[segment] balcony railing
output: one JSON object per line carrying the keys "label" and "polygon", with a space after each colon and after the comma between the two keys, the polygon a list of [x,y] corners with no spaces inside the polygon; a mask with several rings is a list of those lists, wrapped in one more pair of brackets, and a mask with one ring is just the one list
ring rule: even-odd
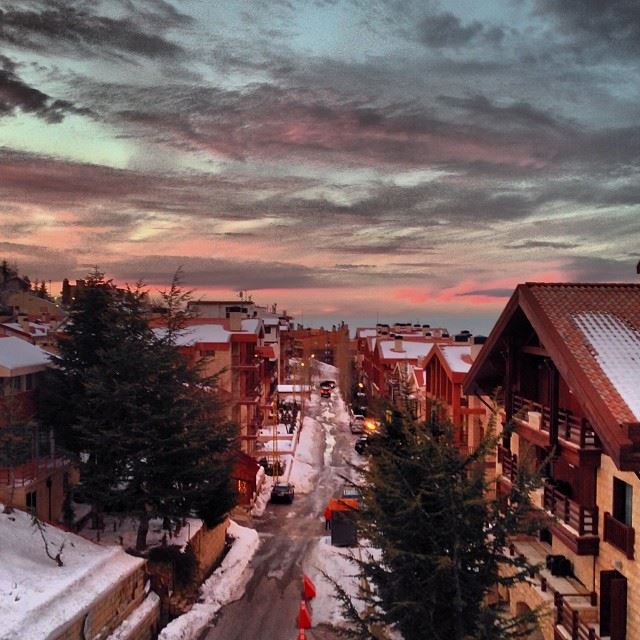
{"label": "balcony railing", "polygon": [[233,368],[244,369],[255,369],[259,368],[260,364],[260,359],[256,357],[252,357],[244,358],[240,356],[233,355],[231,359],[231,364]]}
{"label": "balcony railing", "polygon": [[577,531],[580,536],[587,535],[598,535],[598,511],[597,507],[590,508],[580,505],[559,491],[549,483],[545,483],[544,488],[544,509],[548,512],[552,514],[562,522]]}
{"label": "balcony railing", "polygon": [[500,446],[498,448],[498,462],[502,463],[502,476],[509,480],[512,484],[517,480],[518,468],[518,462],[517,455],[512,453],[512,452],[504,447]]}
{"label": "balcony railing", "polygon": [[611,514],[605,512],[604,517],[604,540],[624,552],[629,559],[634,559],[635,531],[633,527],[628,526],[614,518]]}
{"label": "balcony railing", "polygon": [[0,467],[0,484],[6,485],[13,484],[17,486],[28,484],[41,477],[45,476],[53,471],[64,467],[69,464],[69,460],[62,458],[42,458],[14,467]]}
{"label": "balcony railing", "polygon": [[[582,448],[599,448],[600,445],[591,425],[587,419],[575,415],[569,410],[561,408],[558,412],[558,437]],[[528,411],[537,412],[541,414],[539,429],[544,432],[550,432],[550,407],[518,395],[514,394],[513,399],[513,412],[523,421],[528,422]]]}
{"label": "balcony railing", "polygon": [[555,638],[566,638],[567,636],[560,633],[557,628],[561,626],[568,633],[571,640],[600,640],[600,637],[594,628],[588,625],[580,619],[580,615],[578,611],[572,607],[567,597],[560,594],[555,594],[554,601],[556,608],[556,630],[554,634]]}

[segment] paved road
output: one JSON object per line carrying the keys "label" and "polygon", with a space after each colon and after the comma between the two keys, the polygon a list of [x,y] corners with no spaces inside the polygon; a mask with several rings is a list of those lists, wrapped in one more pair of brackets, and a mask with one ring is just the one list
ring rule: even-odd
{"label": "paved road", "polygon": [[[250,565],[254,571],[242,599],[223,608],[218,617],[203,636],[203,640],[294,640],[298,637],[296,624],[301,595],[303,562],[318,539],[325,536],[323,514],[327,500],[338,491],[344,482],[339,475],[351,475],[343,459],[351,455],[354,438],[345,425],[326,418],[326,410],[342,402],[337,396],[329,401],[321,400],[311,415],[318,420],[320,446],[317,451],[316,462],[319,473],[315,490],[307,495],[297,495],[292,505],[269,505],[263,516],[255,519],[249,526],[254,526],[259,533],[261,544]],[[325,465],[324,456],[325,448],[323,423],[332,423],[330,432],[336,440],[329,465]],[[320,626],[306,631],[306,640],[331,640],[338,637],[331,629]]]}

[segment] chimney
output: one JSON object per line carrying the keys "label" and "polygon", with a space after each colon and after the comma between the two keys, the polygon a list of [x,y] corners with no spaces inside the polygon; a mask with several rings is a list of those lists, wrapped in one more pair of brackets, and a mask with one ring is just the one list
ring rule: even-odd
{"label": "chimney", "polygon": [[403,345],[403,338],[400,334],[395,334],[394,339],[394,346],[393,350],[396,352],[403,352],[405,351]]}
{"label": "chimney", "polygon": [[229,313],[229,325],[230,331],[242,331],[242,318],[243,314],[240,312],[233,312],[233,311]]}
{"label": "chimney", "polygon": [[478,355],[481,350],[483,345],[486,340],[485,336],[477,335],[473,337],[470,351],[470,355],[472,360],[474,362]]}

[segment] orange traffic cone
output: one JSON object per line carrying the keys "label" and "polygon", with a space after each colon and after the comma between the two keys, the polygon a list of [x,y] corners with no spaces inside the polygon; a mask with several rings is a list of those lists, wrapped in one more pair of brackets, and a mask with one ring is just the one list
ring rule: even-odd
{"label": "orange traffic cone", "polygon": [[312,624],[311,620],[311,616],[304,600],[300,604],[298,620],[298,629],[307,629],[311,628]]}
{"label": "orange traffic cone", "polygon": [[309,577],[303,574],[303,596],[305,600],[313,599],[316,595],[316,589],[313,583]]}

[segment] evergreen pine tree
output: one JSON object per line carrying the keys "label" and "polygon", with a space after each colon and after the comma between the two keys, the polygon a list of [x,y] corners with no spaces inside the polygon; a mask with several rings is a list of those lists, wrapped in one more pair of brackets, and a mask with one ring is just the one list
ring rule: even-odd
{"label": "evergreen pine tree", "polygon": [[513,619],[494,604],[498,585],[507,585],[527,579],[532,569],[523,558],[508,554],[509,535],[534,529],[528,496],[536,480],[522,475],[505,500],[490,498],[483,464],[486,455],[498,442],[490,432],[472,455],[461,455],[455,445],[451,424],[418,424],[406,412],[388,410],[380,434],[369,438],[369,463],[361,469],[364,482],[364,503],[360,520],[360,537],[381,553],[381,557],[367,557],[357,562],[361,575],[370,587],[366,600],[368,624],[396,625],[406,640],[463,640],[472,639],[500,640],[524,635],[535,621],[535,612]]}
{"label": "evergreen pine tree", "polygon": [[[158,517],[179,521],[189,515],[201,515],[208,525],[217,524],[234,504],[234,497],[230,477],[235,428],[221,419],[214,380],[202,381],[197,370],[188,366],[175,345],[181,320],[170,320],[168,331],[157,333],[150,328],[143,303],[145,295],[141,286],[121,291],[97,271],[88,277],[71,310],[71,321],[60,343],[60,364],[50,375],[47,395],[41,404],[48,421],[56,426],[66,447],[77,455],[80,467],[83,492],[98,514],[109,510],[134,515],[139,521],[137,548],[145,548],[149,518]],[[176,280],[169,295],[177,306],[182,295]],[[180,311],[176,308],[172,314],[179,318]]]}

